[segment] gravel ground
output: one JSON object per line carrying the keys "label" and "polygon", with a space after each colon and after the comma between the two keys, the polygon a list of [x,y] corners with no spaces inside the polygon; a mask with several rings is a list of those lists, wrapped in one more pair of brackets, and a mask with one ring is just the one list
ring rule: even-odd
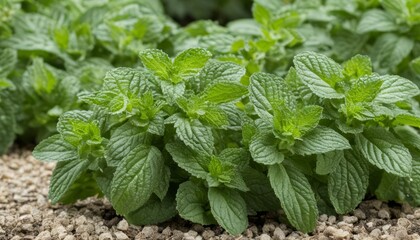
{"label": "gravel ground", "polygon": [[250,218],[250,227],[240,236],[230,236],[218,226],[205,227],[187,222],[178,218],[158,226],[145,226],[141,227],[129,225],[125,220],[117,216],[108,202],[102,199],[91,198],[69,206],[57,205],[50,205],[47,198],[49,178],[55,164],[46,164],[35,160],[28,151],[16,151],[11,154],[0,158],[0,239],[30,239],[51,240],[60,239],[69,240],[84,239],[88,240],[93,239],[107,240],[112,239],[184,239],[188,240],[213,239],[233,240],[246,239],[274,240],[287,239],[381,239],[389,240],[394,239],[420,239],[420,208],[413,208],[407,205],[399,205],[391,206],[376,200],[363,202],[353,213],[346,216],[334,216],[320,215],[315,232],[308,234],[304,234],[296,231],[277,221],[275,215],[267,215]]}

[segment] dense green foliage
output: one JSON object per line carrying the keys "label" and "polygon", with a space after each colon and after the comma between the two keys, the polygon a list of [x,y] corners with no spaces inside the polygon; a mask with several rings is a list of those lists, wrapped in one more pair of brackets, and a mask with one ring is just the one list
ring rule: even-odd
{"label": "dense green foliage", "polygon": [[154,1],[90,1],[84,4],[74,1],[23,1],[3,1],[1,11],[9,13],[10,17],[1,20],[0,116],[0,153],[13,142],[16,133],[25,136],[32,134],[43,140],[32,152],[38,160],[58,163],[51,178],[50,201],[69,203],[88,196],[97,195],[108,197],[117,212],[136,225],[162,222],[178,214],[185,219],[202,224],[219,224],[232,234],[239,234],[248,226],[247,215],[263,211],[283,209],[291,225],[304,232],[313,230],[319,213],[346,213],[352,211],[367,195],[420,206],[420,118],[418,101],[420,72],[420,0],[325,1],[301,0],[292,1],[256,0],[252,8],[253,18],[231,21],[225,27],[210,21],[198,21],[181,28],[165,16],[160,5]]}

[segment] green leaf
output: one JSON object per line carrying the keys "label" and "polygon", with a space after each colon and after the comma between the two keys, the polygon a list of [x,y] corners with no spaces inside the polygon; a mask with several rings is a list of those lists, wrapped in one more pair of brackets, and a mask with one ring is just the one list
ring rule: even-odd
{"label": "green leaf", "polygon": [[111,91],[115,93],[119,93],[125,96],[130,97],[133,95],[138,95],[142,93],[146,93],[149,87],[147,82],[149,77],[151,78],[150,74],[147,74],[146,72],[135,69],[123,67],[119,67],[107,72],[104,81],[103,86],[103,90]]}
{"label": "green leaf", "polygon": [[373,80],[378,80],[383,81],[379,92],[376,97],[374,101],[384,103],[395,103],[399,101],[403,101],[411,98],[412,97],[417,96],[420,92],[418,87],[411,81],[402,77],[394,75],[386,75],[382,76],[372,76]]}
{"label": "green leaf", "polygon": [[406,145],[411,146],[417,149],[418,150],[420,150],[420,136],[417,130],[411,127],[407,126],[398,126],[394,128],[394,130],[399,139]]}
{"label": "green leaf", "polygon": [[369,77],[362,77],[355,81],[350,89],[347,91],[345,101],[346,99],[346,104],[362,103],[365,102],[369,103],[371,102],[377,97],[381,90],[382,84],[383,86],[383,81],[377,78],[368,76]]}
{"label": "green leaf", "polygon": [[369,182],[369,167],[366,161],[352,151],[344,151],[344,159],[341,160],[335,170],[331,172],[328,178],[328,191],[330,199],[337,213],[344,214],[352,211],[364,199]]}
{"label": "green leaf", "polygon": [[176,196],[176,208],[180,216],[185,219],[190,221],[204,225],[214,224],[216,221],[212,215],[209,206],[209,202],[207,194],[207,190],[204,186],[196,184],[190,181],[188,181],[181,184],[178,189]]}
{"label": "green leaf", "polygon": [[412,168],[412,158],[407,148],[390,132],[380,127],[366,129],[362,134],[357,134],[355,139],[356,143],[356,147],[370,163],[381,169],[393,174],[404,177],[410,175]]}
{"label": "green leaf", "polygon": [[235,190],[230,189],[226,188],[210,188],[208,192],[208,198],[210,203],[211,211],[214,217],[217,221],[224,229],[231,234],[236,235],[241,234],[248,226],[248,221],[246,204],[244,200],[239,193]]}
{"label": "green leaf", "polygon": [[270,24],[271,20],[271,15],[270,11],[263,6],[257,3],[254,3],[252,9],[253,16],[254,20],[264,26],[268,26]]}
{"label": "green leaf", "polygon": [[294,151],[297,153],[295,154],[304,155],[318,154],[330,152],[336,150],[342,150],[351,148],[351,147],[347,139],[332,129],[330,128],[319,126],[304,136],[301,140],[296,142],[294,146]]}
{"label": "green leaf", "polygon": [[212,83],[223,82],[232,82],[239,83],[246,71],[245,68],[237,64],[229,62],[222,62],[218,61],[210,60],[201,70],[195,83],[197,86],[197,92],[203,91],[208,85]]}
{"label": "green leaf", "polygon": [[202,48],[191,48],[182,52],[178,55],[176,57],[174,60],[173,66],[174,68],[181,77],[186,77],[190,76],[199,72],[201,68],[203,68],[208,60],[211,58],[212,54],[208,51]]}
{"label": "green leaf", "polygon": [[36,93],[40,94],[51,94],[52,92],[56,87],[58,83],[58,80],[53,71],[49,68],[47,66],[41,58],[35,58],[31,67],[27,69],[29,74],[30,74],[31,84],[33,87]]}
{"label": "green leaf", "polygon": [[342,98],[345,96],[341,93],[337,92],[336,87],[337,83],[343,80],[343,71],[342,67],[331,59],[323,55],[312,52],[303,52],[295,56],[293,62],[294,62],[297,73],[303,82],[319,97],[333,99],[338,98]]}
{"label": "green leaf", "polygon": [[271,165],[275,164],[280,163],[284,160],[284,154],[278,149],[278,145],[279,141],[275,138],[273,134],[264,132],[262,132],[257,134],[252,138],[250,143],[249,150],[254,161],[266,165]]}
{"label": "green leaf", "polygon": [[381,4],[385,9],[388,12],[392,14],[397,17],[402,17],[407,16],[409,15],[407,7],[407,1],[405,0],[382,0],[381,3]]}
{"label": "green leaf", "polygon": [[83,200],[89,197],[95,196],[96,195],[97,197],[101,197],[102,195],[101,191],[96,182],[93,176],[92,172],[87,171],[80,175],[76,180],[69,188],[65,193],[60,199],[59,202],[63,204],[70,204],[74,203],[78,200]]}
{"label": "green leaf", "polygon": [[174,126],[176,129],[176,133],[179,138],[189,147],[196,151],[201,153],[210,154],[213,152],[214,144],[214,139],[212,133],[211,128],[203,125],[199,120],[190,120],[182,118],[178,118]]}
{"label": "green leaf", "polygon": [[394,121],[393,122],[394,125],[407,125],[415,127],[420,128],[420,117],[414,115],[406,114],[400,114],[396,116]]}
{"label": "green leaf", "polygon": [[180,167],[188,172],[192,175],[198,178],[205,179],[208,174],[206,170],[210,160],[203,156],[191,150],[183,144],[179,143],[168,143],[165,148],[171,155],[173,159],[178,165]]}
{"label": "green leaf", "polygon": [[3,95],[0,91],[0,137],[0,155],[4,154],[13,142],[15,137],[15,128],[16,126],[15,113],[13,108],[13,104],[9,100],[7,95]]}
{"label": "green leaf", "polygon": [[91,146],[96,145],[100,145],[103,140],[101,136],[101,132],[97,121],[90,120],[93,114],[91,111],[73,110],[74,111],[69,111],[60,116],[59,121],[57,125],[57,130],[61,135],[63,139],[72,145],[82,150],[85,145]]}
{"label": "green leaf", "polygon": [[110,139],[106,149],[106,160],[109,166],[117,166],[122,159],[126,156],[136,147],[140,144],[148,144],[150,140],[150,136],[140,128],[134,126],[128,122],[112,131]]}
{"label": "green leaf", "polygon": [[142,62],[145,67],[151,70],[159,77],[164,80],[171,80],[172,62],[168,55],[164,52],[162,50],[154,49],[149,49],[139,53],[139,56]]}
{"label": "green leaf", "polygon": [[247,192],[242,192],[241,194],[245,201],[248,208],[256,212],[269,211],[273,211],[277,210],[280,203],[278,199],[275,195],[273,190],[270,185],[270,183],[266,175],[252,168],[246,168],[243,172],[245,182],[248,187],[251,190]]}
{"label": "green leaf", "polygon": [[23,34],[15,34],[10,38],[6,40],[0,42],[0,47],[15,49],[25,51],[40,51],[53,54],[67,61],[72,62],[71,58],[67,55],[61,52],[56,44],[49,36],[39,33],[27,33]]}
{"label": "green leaf", "polygon": [[290,223],[299,230],[303,232],[311,232],[315,227],[318,213],[315,196],[307,179],[302,173],[291,167],[287,167],[287,168],[280,164],[269,166],[268,175],[271,186],[274,190],[275,194],[279,198],[282,208],[285,212]]}
{"label": "green leaf", "polygon": [[368,11],[363,14],[359,23],[356,30],[358,34],[364,34],[370,32],[390,32],[394,31],[398,29],[398,26],[392,16],[386,12],[382,10],[377,9],[373,9]]}
{"label": "green leaf", "polygon": [[364,55],[356,55],[349,60],[344,63],[343,64],[344,72],[343,70],[344,75],[349,76],[347,77],[359,78],[363,76],[370,75],[372,74],[372,63],[369,57]]}
{"label": "green leaf", "polygon": [[250,99],[253,104],[256,111],[259,116],[263,118],[271,119],[272,105],[275,103],[282,102],[282,100],[287,99],[287,95],[284,90],[286,86],[283,79],[275,75],[266,73],[256,73],[251,76],[250,80],[251,80],[249,87]]}
{"label": "green leaf", "polygon": [[274,111],[274,115],[273,122],[276,134],[280,136],[291,136],[296,139],[300,138],[308,132],[315,128],[320,120],[322,115],[323,108],[319,106],[313,105],[309,105],[301,107],[294,110],[289,109],[286,107],[282,107],[278,106]]}
{"label": "green leaf", "polygon": [[249,160],[249,154],[245,149],[241,148],[226,148],[222,150],[218,156],[223,162],[227,162],[230,164],[232,164],[240,169],[243,169],[248,166]]}
{"label": "green leaf", "polygon": [[173,217],[175,217],[177,213],[175,206],[175,200],[173,196],[168,194],[162,201],[157,197],[153,195],[144,205],[135,211],[131,212],[124,216],[129,223],[136,225],[145,225],[156,224],[161,223],[167,221]]}
{"label": "green leaf", "polygon": [[338,151],[333,151],[322,154],[317,155],[316,170],[315,170],[317,174],[322,175],[326,175],[334,172],[337,167],[340,163],[342,161],[344,161],[344,152],[340,150]]}
{"label": "green leaf", "polygon": [[384,73],[389,72],[389,69],[392,69],[398,66],[411,52],[414,46],[414,41],[411,39],[404,36],[391,33],[387,33],[378,37],[375,43],[372,48],[370,55],[373,61],[374,67],[377,71]]}
{"label": "green leaf", "polygon": [[383,174],[379,185],[375,192],[376,196],[381,200],[388,201],[407,202],[411,205],[418,205],[420,202],[419,198],[420,196],[420,158],[419,153],[416,151],[412,152],[413,158],[413,169],[411,175],[408,177],[400,177],[392,174],[386,173]]}
{"label": "green leaf", "polygon": [[161,178],[158,182],[156,187],[153,192],[155,193],[162,202],[166,196],[170,186],[171,171],[170,171],[169,167],[162,165],[161,168],[159,175]]}
{"label": "green leaf", "polygon": [[51,199],[51,203],[53,204],[57,203],[71,186],[78,178],[82,173],[86,171],[90,163],[88,160],[82,159],[67,161],[62,162],[58,162],[52,174],[50,182],[49,197]]}
{"label": "green leaf", "polygon": [[32,153],[35,158],[42,161],[49,162],[62,161],[66,161],[77,160],[79,156],[78,155],[77,150],[74,146],[63,140],[59,134],[56,134],[44,140],[36,146]]}
{"label": "green leaf", "polygon": [[111,201],[116,211],[121,214],[126,214],[139,208],[147,202],[161,179],[159,174],[160,167],[163,163],[160,151],[154,147],[140,144],[127,155],[119,164],[114,174],[113,180],[111,184]]}
{"label": "green leaf", "polygon": [[203,93],[202,92],[202,97],[203,99],[217,104],[221,103],[225,103],[240,99],[241,98],[248,93],[248,88],[243,85],[239,83],[225,82],[217,82],[217,83],[207,86]]}
{"label": "green leaf", "polygon": [[13,71],[17,62],[17,54],[16,50],[7,48],[5,49],[0,50],[0,78],[6,77],[10,74],[9,73]]}

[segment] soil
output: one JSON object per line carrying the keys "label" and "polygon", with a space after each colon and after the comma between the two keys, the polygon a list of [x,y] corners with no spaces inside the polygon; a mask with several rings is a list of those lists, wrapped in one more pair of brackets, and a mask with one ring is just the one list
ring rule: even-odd
{"label": "soil", "polygon": [[296,231],[278,220],[275,214],[269,214],[251,217],[249,227],[242,235],[236,236],[229,235],[221,228],[217,226],[202,226],[177,218],[163,224],[144,226],[133,226],[117,215],[106,199],[90,198],[71,205],[51,205],[47,199],[49,179],[55,164],[39,162],[32,157],[29,151],[15,149],[14,153],[0,157],[0,240],[7,239],[72,240],[81,239],[92,240],[96,239],[105,240],[115,239],[119,240],[130,239],[180,239],[191,240],[214,239],[233,240],[258,239],[262,240],[301,239],[371,239],[391,240],[395,239],[420,240],[420,208],[413,208],[408,205],[389,204],[376,200],[365,201],[355,210],[351,214],[343,216],[333,216],[321,215],[318,220],[317,227],[312,233],[306,234]]}

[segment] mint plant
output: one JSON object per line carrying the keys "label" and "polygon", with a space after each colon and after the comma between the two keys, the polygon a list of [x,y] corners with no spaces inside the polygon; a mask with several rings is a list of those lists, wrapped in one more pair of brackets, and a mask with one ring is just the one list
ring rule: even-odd
{"label": "mint plant", "polygon": [[0,154],[5,153],[16,137],[25,142],[42,141],[34,150],[34,156],[42,161],[57,162],[51,181],[50,194],[51,203],[68,203],[94,195],[109,199],[116,211],[134,225],[163,222],[178,214],[184,219],[201,224],[219,224],[232,234],[239,234],[247,227],[247,215],[282,209],[290,224],[304,232],[313,231],[318,213],[346,213],[351,211],[368,195],[383,200],[420,204],[419,153],[419,94],[418,83],[420,75],[417,0],[345,1],[291,1],[255,0],[251,11],[254,18],[230,21],[224,26],[209,20],[198,20],[182,28],[166,16],[159,1],[0,1]]}
{"label": "mint plant", "polygon": [[[240,234],[248,226],[247,215],[282,208],[291,225],[304,232],[309,232],[314,229],[319,212],[332,211],[341,214],[351,212],[369,193],[385,199],[418,204],[413,197],[419,194],[416,172],[418,132],[412,127],[419,127],[418,106],[413,98],[419,94],[417,86],[407,79],[394,75],[380,75],[373,72],[370,57],[358,55],[341,64],[324,55],[312,52],[302,52],[294,57],[293,65],[284,78],[275,74],[260,72],[250,75],[248,86],[241,81],[247,76],[245,68],[236,64],[211,59],[211,53],[198,47],[182,51],[172,60],[164,51],[151,49],[139,52],[144,68],[117,68],[108,72],[100,90],[80,94],[78,98],[90,106],[90,111],[71,111],[61,115],[57,128],[59,133],[41,142],[32,153],[37,159],[45,161],[59,161],[51,179],[50,198],[53,203],[61,201],[68,202],[66,193],[87,179],[94,179],[97,187],[77,193],[84,197],[97,194],[107,197],[117,212],[133,223],[142,224],[162,222],[178,214],[185,219],[202,224],[219,224],[231,234]],[[391,190],[386,187],[391,182],[396,187]]]}

